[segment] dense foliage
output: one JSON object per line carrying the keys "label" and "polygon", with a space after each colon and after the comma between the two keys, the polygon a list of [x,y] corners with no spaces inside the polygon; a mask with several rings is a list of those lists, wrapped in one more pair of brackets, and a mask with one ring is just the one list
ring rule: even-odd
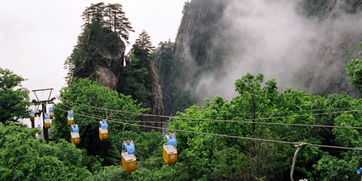
{"label": "dense foliage", "polygon": [[[1,179],[10,180],[38,179],[45,180],[55,179],[64,180],[217,180],[282,180],[289,177],[290,165],[295,148],[291,145],[262,142],[255,142],[248,140],[200,134],[177,132],[179,161],[174,165],[166,165],[162,159],[162,147],[164,140],[160,132],[145,132],[138,120],[137,114],[146,111],[142,106],[131,98],[110,90],[87,79],[73,80],[68,86],[62,90],[60,98],[61,102],[55,106],[55,117],[52,131],[53,139],[49,144],[34,138],[35,130],[12,124],[8,126],[0,125],[0,171]],[[207,101],[203,107],[193,106],[187,109],[185,113],[180,113],[180,118],[171,118],[169,127],[183,130],[217,134],[319,144],[352,147],[362,147],[360,130],[352,129],[300,127],[213,121],[211,120],[233,120],[249,122],[268,122],[333,125],[338,126],[362,126],[361,113],[359,109],[362,105],[361,99],[354,100],[345,94],[324,97],[311,95],[299,90],[288,89],[280,92],[275,80],[264,81],[263,75],[247,74],[235,82],[235,90],[240,94],[231,100],[225,100],[219,97]],[[295,178],[308,178],[308,180],[353,180],[359,177],[354,171],[362,165],[362,156],[360,151],[352,151],[304,146],[299,154],[296,165]],[[137,170],[131,173],[124,172],[120,164],[121,143],[125,140],[133,140],[136,146]],[[76,147],[68,142],[70,129],[66,120],[67,110],[73,110],[75,114],[75,121],[80,127],[81,144]],[[99,141],[98,134],[99,120],[108,118],[110,138],[106,141]],[[110,110],[122,110],[121,113]],[[129,114],[125,112],[132,112],[136,114]]]}
{"label": "dense foliage", "polygon": [[127,95],[131,95],[135,99],[141,101],[144,105],[144,106],[149,108],[154,105],[154,98],[152,92],[152,82],[154,81],[151,74],[150,67],[151,56],[153,49],[151,40],[149,35],[144,31],[143,31],[136,40],[135,44],[133,45],[129,55],[129,60],[128,65],[125,66],[123,73],[119,82],[119,92]]}
{"label": "dense foliage", "polygon": [[[171,127],[186,130],[219,134],[223,134],[246,137],[251,137],[298,142],[355,147],[361,147],[361,131],[348,129],[334,129],[269,125],[216,122],[211,120],[236,120],[250,122],[271,122],[299,124],[317,124],[343,126],[362,126],[360,111],[348,111],[348,110],[361,107],[361,100],[354,100],[345,94],[339,95],[331,95],[325,98],[318,96],[309,95],[299,90],[288,89],[282,92],[278,92],[275,80],[271,80],[264,82],[261,74],[255,75],[247,74],[235,82],[238,96],[229,101],[217,97],[213,100],[208,100],[203,107],[194,106],[187,109],[186,113],[180,115],[184,118],[196,118],[194,119],[174,119],[171,123]],[[295,148],[291,145],[254,142],[241,139],[225,138],[213,136],[197,135],[189,133],[178,133],[180,156],[180,162],[189,164],[184,168],[195,180],[281,180],[288,178],[291,161]],[[358,151],[352,151],[327,149],[305,146],[302,150],[297,162],[295,178],[308,178],[308,180],[351,180],[359,178],[355,171],[362,163],[362,153]],[[209,119],[212,121],[198,120],[201,119]]]}
{"label": "dense foliage", "polygon": [[[353,86],[354,85],[360,93],[362,96],[362,62],[361,58],[355,58],[356,59],[352,59],[346,66],[347,71],[347,75],[351,78],[351,82]],[[360,47],[362,50],[362,43],[360,43]],[[360,57],[362,56],[362,51],[360,51]]]}
{"label": "dense foliage", "polygon": [[[69,85],[61,90],[60,103],[55,105],[55,116],[51,133],[52,138],[48,144],[44,140],[34,138],[34,134],[40,130],[27,128],[10,122],[28,114],[25,108],[28,104],[27,91],[21,88],[20,83],[24,79],[7,70],[0,69],[0,176],[0,180],[137,180],[141,181],[166,180],[288,180],[292,160],[295,149],[294,145],[261,141],[253,141],[246,138],[255,138],[284,141],[296,143],[300,142],[356,148],[362,148],[362,130],[358,129],[307,127],[300,126],[270,125],[265,123],[307,124],[355,127],[362,127],[362,99],[353,99],[345,93],[325,96],[311,95],[299,89],[279,90],[275,79],[265,81],[262,74],[247,74],[235,81],[235,90],[239,95],[229,100],[218,97],[208,100],[201,106],[192,106],[169,120],[167,126],[176,131],[177,140],[178,160],[174,165],[167,165],[162,159],[162,146],[165,142],[162,133],[143,128],[149,126],[144,122],[158,119],[148,114],[156,102],[153,93],[154,83],[151,66],[155,61],[160,69],[161,83],[167,93],[164,97],[169,109],[167,113],[173,113],[195,102],[194,98],[183,88],[187,85],[185,80],[200,76],[204,70],[211,71],[222,63],[213,60],[221,60],[226,50],[212,52],[218,56],[208,54],[207,43],[214,40],[208,35],[222,27],[207,28],[207,33],[202,32],[198,23],[192,30],[194,39],[190,53],[196,60],[196,64],[182,66],[183,62],[175,59],[182,57],[176,50],[178,45],[169,41],[161,43],[157,49],[153,47],[149,36],[144,30],[135,42],[126,60],[126,66],[122,67],[125,46],[123,42],[128,40],[128,32],[133,31],[120,5],[99,3],[90,6],[83,12],[84,29],[72,54],[66,63],[70,71]],[[295,174],[295,179],[322,180],[356,180],[360,177],[354,171],[362,166],[362,152],[338,149],[309,146],[302,147],[297,159]],[[224,10],[224,1],[217,2],[213,5],[208,4],[209,12],[196,14],[201,1],[191,1],[196,4],[186,3],[184,12],[187,18],[198,17],[195,21],[205,26],[213,23]],[[133,140],[136,148],[137,170],[131,173],[126,173],[121,166],[120,155],[124,140]],[[362,60],[356,57],[347,64],[347,74],[351,79],[352,84],[362,93]],[[77,146],[70,143],[70,128],[67,122],[67,113],[70,109],[75,113],[75,123],[79,125],[81,141]],[[107,67],[117,80],[116,86],[112,90],[99,84],[99,67]],[[305,0],[304,8],[310,11],[309,16],[328,8],[330,4],[326,1]],[[98,136],[99,121],[107,119],[109,126],[109,139],[101,141]],[[192,65],[196,65],[196,73],[182,72],[181,66],[193,69]],[[344,1],[356,6],[361,2],[356,0]],[[185,30],[186,19],[180,29]]]}
{"label": "dense foliage", "polygon": [[[63,89],[60,98],[62,102],[56,105],[55,110],[56,117],[54,121],[53,136],[55,140],[62,138],[69,140],[70,129],[66,120],[66,110],[73,110],[75,114],[75,121],[79,126],[80,130],[81,142],[78,148],[85,148],[90,156],[94,157],[93,161],[96,163],[99,159],[104,167],[100,170],[92,169],[93,177],[89,178],[96,180],[113,180],[121,178],[128,180],[153,180],[154,178],[167,179],[172,179],[174,171],[161,160],[163,139],[159,132],[142,132],[138,125],[136,114],[147,110],[129,97],[107,89],[90,80],[84,79],[74,81],[67,87]],[[124,140],[133,140],[136,146],[137,158],[137,170],[131,174],[125,173],[120,165],[120,156],[121,146]],[[106,141],[99,141],[98,134],[99,120],[108,118],[110,138]],[[107,111],[104,109],[120,110],[127,112],[131,112],[135,114],[127,114],[120,112]]]}
{"label": "dense foliage", "polygon": [[[95,23],[86,26],[84,32],[79,38],[78,43],[74,49],[71,55],[66,62],[66,66],[69,68],[69,72],[68,79],[71,79],[72,77],[85,78],[92,78],[93,80],[97,80],[97,76],[96,71],[97,66],[107,65],[115,61],[104,55],[116,53],[123,48],[124,50],[124,45],[116,33],[112,32],[109,28],[101,26],[100,24]],[[121,65],[119,62],[119,66]]]}
{"label": "dense foliage", "polygon": [[[105,87],[101,86],[94,82],[87,79],[82,79],[73,82],[67,87],[62,90],[60,98],[62,103],[56,105],[55,110],[56,117],[54,120],[55,125],[54,127],[53,136],[57,139],[61,138],[70,139],[70,128],[67,124],[67,111],[72,109],[75,113],[75,121],[80,128],[81,142],[79,147],[86,148],[88,154],[100,156],[105,159],[103,163],[104,165],[114,164],[118,162],[120,147],[116,147],[112,141],[100,141],[98,138],[99,121],[106,118],[113,119],[118,119],[124,122],[137,119],[135,114],[125,114],[114,112],[108,112],[103,109],[113,109],[136,113],[139,113],[144,111],[136,101],[132,100],[129,96],[125,96],[114,91],[110,91]],[[109,124],[111,132],[122,131],[124,125],[110,122]],[[129,127],[133,129],[138,130],[134,127]],[[97,108],[101,108],[103,110],[95,109]],[[117,141],[121,142],[123,141],[119,140]]]}
{"label": "dense foliage", "polygon": [[15,121],[21,118],[25,118],[29,116],[27,108],[29,104],[29,100],[28,96],[29,92],[21,86],[21,82],[24,81],[24,78],[20,77],[9,70],[0,68],[0,123],[4,123],[7,121]]}
{"label": "dense foliage", "polygon": [[79,35],[78,42],[73,51],[66,61],[65,64],[68,69],[68,82],[70,82],[75,78],[87,78],[97,82],[102,85],[126,95],[130,95],[135,99],[140,101],[145,107],[152,109],[155,107],[155,102],[163,102],[155,96],[153,89],[157,85],[157,81],[152,73],[152,55],[153,49],[150,37],[144,30],[133,45],[129,55],[125,58],[125,45],[124,41],[128,42],[129,32],[133,31],[129,21],[126,17],[120,4],[109,4],[99,3],[93,4],[84,11],[82,16],[84,21],[83,32]]}
{"label": "dense foliage", "polygon": [[[69,69],[68,80],[74,77],[79,78],[88,78],[99,81],[101,74],[115,74],[111,77],[118,80],[121,70],[121,66],[124,58],[125,44],[123,41],[128,41],[129,33],[133,31],[129,21],[126,17],[121,5],[119,4],[110,4],[106,5],[102,2],[97,4],[93,4],[84,11],[82,16],[84,21],[83,32],[79,35],[77,44],[73,50],[72,54],[68,58],[65,63],[65,67]],[[99,69],[103,67],[110,70],[108,72],[104,72]],[[115,84],[111,88],[116,90]]]}
{"label": "dense foliage", "polygon": [[130,23],[128,19],[125,15],[122,5],[117,3],[105,5],[104,3],[96,3],[98,4],[93,4],[85,9],[85,10],[82,15],[82,17],[85,22],[86,23],[82,26],[86,26],[90,24],[96,23],[108,28],[119,35],[123,40],[128,41],[129,36],[129,32],[135,31],[132,28]]}
{"label": "dense foliage", "polygon": [[91,175],[87,168],[100,167],[99,164],[91,164],[91,159],[81,150],[63,140],[58,140],[57,143],[51,141],[48,145],[44,140],[35,139],[34,135],[38,130],[28,128],[12,124],[5,126],[0,123],[0,180],[84,180]]}

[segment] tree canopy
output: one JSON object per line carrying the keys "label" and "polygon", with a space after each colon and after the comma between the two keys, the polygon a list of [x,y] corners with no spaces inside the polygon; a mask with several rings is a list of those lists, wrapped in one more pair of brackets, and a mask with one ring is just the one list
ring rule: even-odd
{"label": "tree canopy", "polygon": [[131,95],[134,99],[138,100],[144,104],[144,107],[151,108],[154,104],[154,97],[152,93],[152,83],[153,81],[150,68],[150,61],[152,60],[151,56],[153,49],[151,40],[149,35],[144,31],[143,31],[136,40],[135,44],[133,45],[128,57],[129,57],[129,63],[124,67],[124,71],[121,77],[119,93],[120,92],[124,93],[122,94]]}
{"label": "tree canopy", "polygon": [[[150,111],[156,102],[154,92],[157,71],[153,66],[157,63],[161,70],[161,85],[168,85],[169,97],[165,100],[177,107],[184,107],[193,101],[189,93],[171,89],[180,88],[174,82],[182,69],[176,69],[182,62],[171,64],[175,56],[175,44],[171,42],[163,42],[156,50],[152,45],[151,37],[144,31],[139,35],[126,58],[124,56],[125,45],[123,41],[127,41],[132,28],[120,4],[111,4],[97,3],[87,7],[82,16],[84,21],[83,30],[73,51],[66,64],[70,69],[71,76],[66,87],[61,90],[60,102],[54,105],[53,125],[50,131],[52,137],[48,143],[33,136],[40,131],[11,122],[28,115],[26,108],[29,104],[28,91],[20,86],[23,78],[6,69],[0,69],[0,180],[137,180],[141,181],[166,180],[195,180],[200,181],[217,180],[285,180],[289,178],[290,168],[297,143],[311,143],[302,147],[297,158],[294,180],[306,178],[311,181],[322,180],[357,180],[360,176],[354,172],[362,166],[362,151],[355,150],[362,147],[362,98],[355,99],[344,93],[325,96],[313,95],[298,89],[289,88],[281,91],[275,79],[265,80],[264,75],[247,73],[235,81],[236,96],[229,100],[219,97],[205,100],[204,104],[191,106],[174,116],[161,115]],[[138,169],[131,173],[125,172],[121,165],[122,142],[131,139],[135,144]],[[165,142],[164,133],[175,133],[177,140],[178,161],[170,166],[162,160],[163,146]],[[362,59],[358,57],[349,62],[346,66],[352,84],[362,93]],[[71,109],[74,113],[75,123],[79,126],[80,144],[74,145],[69,141],[71,129],[67,122],[67,112]],[[305,6],[309,8],[311,15],[327,7],[326,0],[307,0]],[[117,77],[115,89],[104,87],[97,79],[103,74],[109,75],[105,79]],[[107,120],[109,136],[107,140],[100,140],[98,134],[101,120]],[[201,63],[207,60],[203,42],[197,42],[203,53],[197,56]],[[153,125],[160,118],[168,118],[167,124]],[[157,132],[147,128],[151,127],[162,131]],[[350,0],[351,4],[360,4],[355,0]],[[189,2],[185,3],[185,11],[189,8]],[[206,64],[203,68],[213,71]],[[177,109],[170,109],[169,113],[174,113]],[[355,149],[337,149],[342,147]],[[178,98],[171,100],[172,95]],[[124,60],[127,64],[122,66]],[[210,16],[204,16],[211,20]],[[161,90],[158,96],[162,96]]]}
{"label": "tree canopy", "polygon": [[3,123],[7,121],[16,121],[20,118],[25,118],[29,116],[29,111],[28,113],[27,106],[29,105],[28,90],[27,90],[21,86],[21,82],[26,80],[20,76],[15,74],[11,71],[7,69],[0,69],[0,122]]}
{"label": "tree canopy", "polygon": [[[360,100],[354,100],[346,95],[331,95],[327,97],[313,96],[298,90],[288,89],[279,93],[274,79],[265,82],[261,74],[255,75],[248,74],[237,80],[235,84],[238,96],[229,101],[218,97],[207,101],[203,107],[192,106],[182,113],[180,119],[172,119],[170,127],[179,129],[218,134],[297,142],[303,142],[319,144],[355,147],[361,147],[361,132],[353,129],[342,129],[336,128],[332,129],[322,128],[282,126],[259,124],[249,124],[234,122],[220,122],[211,120],[234,120],[250,122],[272,122],[296,124],[317,124],[341,126],[362,126],[359,112],[346,112],[342,110],[361,106]],[[208,135],[185,133],[178,133],[180,161],[189,165],[181,169],[191,175],[195,180],[282,180],[289,177],[290,165],[295,148],[291,145],[248,141],[243,139],[225,138]],[[359,178],[355,171],[361,163],[361,152],[327,149],[305,146],[302,150],[297,162],[295,177],[311,180],[351,180]],[[319,110],[317,111],[305,111],[307,110]],[[202,119],[211,119],[209,121]]]}
{"label": "tree canopy", "polygon": [[78,78],[87,78],[101,82],[105,85],[108,84],[113,91],[117,89],[117,81],[121,72],[122,64],[124,60],[125,46],[125,42],[128,42],[129,33],[134,31],[127,17],[126,17],[121,4],[112,4],[96,3],[86,8],[82,15],[84,22],[82,33],[79,35],[77,44],[74,48],[72,53],[65,62],[65,66],[69,71],[67,78],[70,81],[73,77]]}
{"label": "tree canopy", "polygon": [[81,150],[63,140],[59,140],[57,143],[51,142],[48,144],[43,140],[35,139],[34,135],[38,130],[28,128],[12,124],[6,126],[0,123],[0,180],[84,180],[92,175],[88,169],[99,167],[96,163],[94,165],[90,165],[91,159]]}
{"label": "tree canopy", "polygon": [[[275,79],[265,81],[262,74],[246,74],[235,82],[235,90],[240,94],[229,101],[219,97],[206,101],[203,106],[192,106],[178,116],[168,120],[170,128],[211,134],[198,134],[187,132],[176,132],[177,140],[178,160],[176,164],[170,166],[162,161],[162,146],[165,141],[160,132],[145,132],[137,114],[147,111],[139,103],[131,98],[110,90],[88,79],[76,79],[61,91],[60,103],[55,106],[55,116],[52,132],[53,138],[47,145],[44,140],[35,139],[34,135],[38,130],[26,128],[12,124],[6,126],[0,123],[0,179],[5,180],[114,180],[120,179],[127,180],[282,180],[289,177],[290,166],[295,149],[293,145],[251,141],[215,135],[225,135],[295,142],[301,142],[357,148],[361,147],[362,131],[354,129],[305,127],[259,124],[247,124],[247,122],[270,122],[294,124],[311,124],[362,127],[361,111],[351,111],[362,106],[362,99],[353,99],[346,94],[332,95],[325,97],[310,95],[300,90],[290,89],[279,91]],[[354,172],[362,163],[362,152],[305,146],[301,150],[296,163],[295,179],[307,178],[309,180],[356,180],[359,176]],[[120,165],[120,157],[121,145],[124,140],[133,140],[136,146],[137,170],[130,174],[125,172]],[[75,146],[68,142],[70,129],[66,119],[68,109],[75,112],[75,121],[80,127],[81,144]],[[103,119],[109,119],[109,139],[103,142],[98,139],[98,122]],[[236,122],[213,121],[215,120],[233,120]]]}
{"label": "tree canopy", "polygon": [[93,4],[85,9],[85,10],[82,15],[82,17],[84,21],[84,25],[82,25],[86,27],[91,24],[99,24],[99,25],[107,27],[119,35],[119,37],[123,39],[124,41],[128,41],[129,37],[129,32],[133,32],[134,31],[129,20],[126,16],[122,5],[117,3],[111,4],[107,4],[107,5],[102,2],[101,3]]}
{"label": "tree canopy", "polygon": [[[136,113],[141,113],[146,110],[142,108],[139,103],[131,99],[131,97],[120,94],[115,91],[111,91],[104,87],[88,79],[80,79],[70,83],[70,85],[62,90],[61,93],[60,99],[62,103],[56,105],[54,111],[57,116],[54,120],[54,129],[53,134],[56,139],[63,138],[69,140],[70,138],[70,128],[67,124],[67,111],[72,110],[75,112],[75,122],[79,125],[81,138],[81,142],[79,146],[86,149],[89,154],[104,157],[104,165],[115,164],[118,160],[121,148],[116,146],[113,144],[121,144],[119,139],[117,143],[110,141],[100,141],[98,138],[99,121],[106,118],[123,120],[124,122],[128,122],[137,119],[137,114],[124,114],[116,112],[107,112],[106,109],[113,109]],[[123,124],[115,124],[109,121],[109,132],[118,132],[123,130]],[[138,129],[134,127],[129,127],[136,131]],[[89,116],[87,117],[81,116],[84,114]],[[94,109],[99,108],[104,109],[105,110]]]}
{"label": "tree canopy", "polygon": [[[347,74],[350,78],[351,79],[350,81],[357,89],[360,93],[362,96],[362,60],[359,58],[355,58],[346,64]],[[362,55],[362,51],[359,52],[360,58]],[[362,49],[362,43],[359,44],[360,48]]]}

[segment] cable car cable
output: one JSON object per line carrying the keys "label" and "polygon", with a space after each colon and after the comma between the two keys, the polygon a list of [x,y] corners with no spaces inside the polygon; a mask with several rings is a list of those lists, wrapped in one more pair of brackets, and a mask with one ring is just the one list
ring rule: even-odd
{"label": "cable car cable", "polygon": [[263,120],[276,119],[280,119],[294,117],[310,116],[325,115],[335,114],[342,113],[361,112],[362,112],[362,109],[353,110],[334,112],[324,113],[320,113],[301,115],[292,115],[288,116],[268,117],[251,119],[249,118],[241,120],[220,120],[201,118],[193,118],[176,116],[160,115],[151,114],[145,113],[140,113],[130,112],[118,110],[103,108],[101,108],[93,106],[82,104],[78,104],[84,106],[89,107],[100,110],[105,110],[122,113],[128,114],[132,114],[147,117],[156,117],[161,118],[178,119],[195,120],[199,120],[208,121],[212,120],[221,122],[226,121],[238,121],[249,120],[255,122],[255,120]]}
{"label": "cable car cable", "polygon": [[[357,112],[362,111],[362,107],[353,107],[349,108],[340,108],[322,109],[303,110],[296,111],[292,111],[286,112],[280,111],[262,112],[258,112],[263,114],[282,113],[293,113],[304,112],[309,113],[307,112],[321,111],[325,110],[323,111],[341,110],[341,111],[330,112],[326,113],[315,113],[311,115],[315,115],[332,114],[343,112]],[[102,108],[94,106],[78,103],[67,100],[64,101],[73,104],[81,105],[91,107],[95,109],[101,110],[105,110],[113,112],[117,112],[129,114],[141,114],[143,113],[139,113],[123,111],[115,109]],[[244,114],[222,114],[212,115],[215,116],[229,116],[248,115],[253,114],[255,113],[250,113],[244,112]],[[159,115],[162,116],[168,116],[166,115]],[[275,118],[273,117],[269,117],[271,118]],[[269,119],[269,118],[265,118],[265,119]]]}
{"label": "cable car cable", "polygon": [[[157,129],[166,130],[170,130],[176,132],[181,132],[197,134],[214,136],[232,138],[248,140],[266,142],[275,143],[288,144],[295,145],[299,143],[297,142],[292,142],[288,141],[276,140],[260,138],[248,137],[236,136],[224,134],[220,134],[203,132],[194,131],[186,130],[171,128],[155,127],[157,126],[141,125],[133,124],[125,122],[122,122],[114,120],[109,120],[107,121],[119,124],[128,124],[128,125],[141,127]],[[362,148],[357,148],[338,146],[328,145],[305,143],[306,146],[310,146],[324,148],[338,149],[349,150],[362,151]],[[78,113],[74,113],[74,114],[78,114],[80,116],[86,117],[94,119],[99,119],[99,118],[83,114]]]}
{"label": "cable car cable", "polygon": [[[240,120],[215,120],[211,119],[195,118],[187,118],[171,116],[173,117],[170,119],[176,119],[187,120],[191,121],[187,123],[196,123],[193,121],[197,121],[197,120],[201,121],[220,122],[231,123],[250,124],[254,124],[271,125],[286,126],[303,127],[307,127],[326,128],[330,128],[349,129],[353,129],[362,130],[362,127],[352,126],[339,126],[331,125],[311,124],[306,124],[294,123],[290,123],[270,122],[260,122],[252,121],[252,122]],[[137,121],[140,123],[160,123],[158,124],[167,123],[165,122],[147,121]],[[156,116],[158,115],[154,115],[152,116]],[[245,120],[249,120],[251,119],[247,119]],[[170,123],[171,122],[166,122],[168,123]]]}

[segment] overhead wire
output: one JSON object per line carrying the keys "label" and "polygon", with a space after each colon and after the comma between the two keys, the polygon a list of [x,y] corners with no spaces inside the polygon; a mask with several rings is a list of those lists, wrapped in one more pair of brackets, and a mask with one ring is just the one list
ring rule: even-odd
{"label": "overhead wire", "polygon": [[[147,117],[170,118],[168,119],[185,119],[205,121],[206,120],[211,120],[213,119],[197,118],[184,117],[176,116],[162,115],[158,115],[146,113],[138,113],[125,111],[113,109],[102,108],[94,106],[77,103],[74,104],[85,106],[100,110],[106,110],[111,112],[115,112],[127,114],[132,114]],[[298,115],[280,116],[271,117],[253,118],[245,118],[242,120],[249,121],[247,120],[251,121],[262,120],[279,119],[296,117],[309,116],[328,115],[332,114],[345,113],[358,112],[362,112],[362,109],[357,109],[355,110],[351,110],[332,112],[322,113],[318,113],[302,115]],[[216,120],[219,121],[224,121],[222,120]]]}
{"label": "overhead wire", "polygon": [[[331,114],[343,112],[348,111],[354,112],[358,111],[362,111],[362,107],[352,107],[350,108],[338,108],[318,109],[305,110],[287,111],[280,111],[262,112],[258,112],[255,114],[264,114],[283,113],[301,113],[305,112],[306,113],[311,112],[322,111],[326,111],[341,110],[339,111],[324,113],[315,113],[311,115],[316,115]],[[113,112],[119,112],[129,114],[143,114],[141,113],[137,113],[125,111],[118,110],[114,109],[102,108],[98,107],[75,102],[67,100],[63,100],[66,102],[72,104],[89,106],[90,107],[101,110],[105,110]],[[217,114],[212,116],[237,116],[248,115],[252,115],[255,113],[246,112],[244,112],[240,114]],[[159,115],[162,116],[168,116],[166,115]],[[264,118],[267,119],[269,118]]]}
{"label": "overhead wire", "polygon": [[[247,119],[241,120],[219,120],[215,119],[195,118],[188,118],[177,116],[167,116],[161,115],[147,114],[143,114],[142,112],[141,116],[150,117],[166,118],[173,119],[188,120],[190,121],[186,123],[191,123],[194,121],[203,121],[220,122],[231,123],[248,124],[252,124],[273,125],[284,126],[305,127],[309,127],[328,128],[332,128],[349,129],[353,129],[362,130],[362,127],[352,126],[338,126],[332,125],[314,124],[310,124],[290,123],[270,122],[265,122],[255,121],[253,120],[257,120],[268,119],[266,118]],[[166,122],[160,121],[162,122],[152,121],[140,121],[138,122],[145,123],[150,123],[161,124]],[[95,106],[93,106],[82,104],[82,106],[90,107],[92,108]],[[279,117],[280,119],[284,118],[288,118],[286,117]],[[106,110],[110,111],[110,108]],[[357,112],[362,111],[361,109]],[[243,121],[245,120],[250,120],[248,121]],[[116,111],[118,110],[114,110],[112,111]],[[124,112],[126,111],[122,111],[120,112]]]}
{"label": "overhead wire", "polygon": [[[288,141],[276,140],[261,138],[248,137],[236,136],[224,134],[211,133],[195,131],[172,128],[169,128],[159,127],[147,125],[141,125],[127,122],[119,121],[115,120],[117,119],[109,119],[107,121],[119,124],[135,126],[149,128],[163,130],[167,130],[176,132],[180,132],[197,134],[214,136],[230,138],[241,139],[246,140],[257,141],[275,143],[288,144],[292,145],[296,145],[299,143],[297,142],[292,142]],[[305,143],[305,145],[310,146],[324,148],[341,149],[345,150],[349,150],[362,151],[362,148],[357,148],[338,146],[328,145]],[[76,113],[77,112],[73,113],[79,116],[90,118],[98,120],[99,118],[84,114]],[[59,110],[67,112],[66,111],[66,110],[59,108],[58,107]]]}

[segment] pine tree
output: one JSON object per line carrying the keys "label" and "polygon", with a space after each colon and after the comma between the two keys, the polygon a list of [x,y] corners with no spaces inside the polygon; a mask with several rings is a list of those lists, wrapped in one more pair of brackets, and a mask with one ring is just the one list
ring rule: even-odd
{"label": "pine tree", "polygon": [[[81,78],[89,78],[93,80],[97,80],[96,67],[98,65],[109,68],[112,67],[112,72],[115,73],[115,78],[118,78],[121,67],[115,64],[120,64],[123,60],[125,45],[124,41],[128,43],[129,33],[133,31],[131,24],[126,16],[121,4],[112,4],[96,3],[86,8],[82,14],[82,19],[84,20],[83,31],[78,38],[78,42],[73,51],[65,63],[65,68],[69,70],[67,78],[69,80],[74,77]],[[122,56],[117,58],[111,55],[119,55],[122,54]]]}
{"label": "pine tree", "polygon": [[127,41],[129,38],[129,32],[134,32],[129,21],[127,17],[126,17],[121,4],[110,4],[105,7],[105,14],[106,22],[107,26],[111,27],[113,32],[116,32],[122,39]]}
{"label": "pine tree", "polygon": [[144,29],[142,32],[136,40],[135,45],[134,43],[133,49],[135,49],[139,48],[143,50],[145,53],[146,51],[148,56],[150,56],[152,53],[154,49],[154,46],[153,48],[152,43],[150,37],[146,31]]}
{"label": "pine tree", "polygon": [[150,108],[153,106],[154,102],[152,91],[152,81],[153,81],[150,68],[151,55],[153,51],[152,43],[149,35],[144,31],[143,31],[136,40],[136,41],[132,48],[129,56],[130,64],[124,68],[123,77],[122,75],[123,80],[120,83],[120,92],[121,92],[127,95],[131,95],[134,98],[139,100],[144,103],[144,106]]}
{"label": "pine tree", "polygon": [[129,20],[126,16],[125,13],[122,8],[122,4],[116,4],[118,3],[105,5],[104,3],[96,3],[98,4],[93,4],[89,7],[86,8],[82,15],[82,18],[85,22],[83,26],[87,27],[89,25],[93,23],[96,23],[101,25],[102,26],[110,28],[112,31],[118,34],[120,38],[128,43],[129,36],[129,32],[134,32],[134,31]]}

